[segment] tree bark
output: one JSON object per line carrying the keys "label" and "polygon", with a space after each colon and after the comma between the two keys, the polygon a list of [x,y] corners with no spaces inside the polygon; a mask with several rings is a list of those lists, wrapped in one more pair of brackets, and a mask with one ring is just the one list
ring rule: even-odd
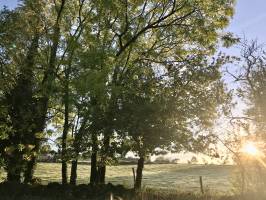
{"label": "tree bark", "polygon": [[91,156],[91,167],[90,180],[90,184],[94,185],[98,184],[98,177],[97,162],[97,152],[93,152]]}
{"label": "tree bark", "polygon": [[86,131],[86,127],[88,119],[84,119],[78,132],[77,131],[74,137],[74,131],[72,136],[74,139],[73,145],[74,151],[74,157],[72,159],[71,171],[70,180],[70,184],[75,185],[76,185],[77,178],[77,174],[78,158],[80,151],[81,153],[81,148],[80,148],[82,141],[81,142],[84,132]]}
{"label": "tree bark", "polygon": [[144,166],[144,160],[145,160],[143,156],[141,156],[138,161],[137,170],[136,177],[136,181],[134,187],[134,189],[138,189],[137,190],[141,188],[142,182],[142,178],[143,174],[142,174]]}
{"label": "tree bark", "polygon": [[98,152],[97,143],[97,135],[94,133],[92,133],[92,143],[93,143],[92,147],[91,164],[90,182],[90,184],[94,185],[98,184],[98,178],[97,161],[97,150]]}
{"label": "tree bark", "polygon": [[72,185],[76,185],[77,175],[77,169],[78,161],[79,160],[76,159],[72,160],[71,170],[70,183]]}
{"label": "tree bark", "polygon": [[36,167],[36,162],[37,158],[35,154],[36,153],[38,152],[40,147],[41,139],[37,138],[35,134],[36,133],[44,132],[43,131],[46,123],[46,116],[47,108],[46,99],[40,98],[42,99],[38,100],[34,99],[34,102],[32,108],[33,110],[34,120],[36,128],[32,131],[31,135],[32,135],[31,141],[30,143],[35,146],[32,150],[31,155],[32,153],[31,158],[30,160],[26,162],[26,165],[24,171],[24,183],[31,183],[34,176],[34,172]]}
{"label": "tree bark", "polygon": [[21,181],[21,172],[20,170],[16,170],[15,172],[11,172],[13,171],[15,170],[13,168],[12,171],[10,170],[8,170],[7,175],[7,181],[10,182],[15,182],[20,183]]}
{"label": "tree bark", "polygon": [[64,125],[62,137],[62,153],[61,157],[62,163],[62,184],[67,184],[68,180],[67,179],[67,160],[66,156],[67,152],[67,136],[69,128],[69,85],[68,81],[69,75],[67,71],[66,73],[66,80],[65,87],[64,104],[65,108],[64,115]]}
{"label": "tree bark", "polygon": [[103,164],[99,166],[98,167],[98,183],[101,184],[105,184],[105,178],[106,170],[106,166],[107,165]]}
{"label": "tree bark", "polygon": [[21,159],[17,159],[17,161],[14,157],[14,159],[9,159],[8,163],[7,174],[7,181],[10,182],[14,182],[21,183],[21,174],[22,170],[21,165]]}
{"label": "tree bark", "polygon": [[68,180],[67,179],[67,162],[64,160],[62,160],[62,166],[61,170],[62,176],[62,183],[63,185],[67,184]]}
{"label": "tree bark", "polygon": [[24,184],[31,183],[32,183],[34,172],[36,161],[36,157],[34,156],[31,160],[27,162],[26,169],[24,172]]}
{"label": "tree bark", "polygon": [[106,132],[104,139],[103,145],[104,149],[102,160],[99,166],[98,167],[98,180],[99,184],[105,184],[106,167],[106,163],[107,157],[109,153],[110,147],[110,137],[109,132]]}

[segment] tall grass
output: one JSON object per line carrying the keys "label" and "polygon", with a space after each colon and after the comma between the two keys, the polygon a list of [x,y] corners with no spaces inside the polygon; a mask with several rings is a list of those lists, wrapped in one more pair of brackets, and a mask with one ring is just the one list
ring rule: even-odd
{"label": "tall grass", "polygon": [[262,159],[260,161],[250,157],[246,156],[242,157],[241,156],[242,163],[238,163],[238,167],[236,169],[232,183],[233,193],[241,195],[241,199],[254,200],[266,200],[266,167],[264,163],[266,161]]}
{"label": "tall grass", "polygon": [[175,190],[169,190],[163,189],[165,190],[149,189],[144,189],[136,194],[135,199],[136,200],[235,200],[239,199],[240,200],[238,196],[233,195],[223,196],[225,195],[211,194],[210,193],[202,194],[193,192],[187,193],[189,192],[182,192]]}

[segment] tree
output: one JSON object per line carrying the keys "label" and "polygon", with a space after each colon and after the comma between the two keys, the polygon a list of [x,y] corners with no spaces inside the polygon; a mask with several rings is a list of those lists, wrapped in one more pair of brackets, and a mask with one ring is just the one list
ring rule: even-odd
{"label": "tree", "polygon": [[[8,152],[4,155],[8,171],[8,180],[13,181],[20,181],[20,175],[23,169],[22,167],[25,162],[23,155],[25,152],[29,150],[25,145],[34,142],[24,132],[38,132],[39,127],[33,127],[33,120],[36,119],[36,106],[32,109],[31,104],[35,103],[32,92],[33,77],[32,68],[35,63],[37,49],[39,44],[39,38],[37,29],[30,32],[26,29],[31,25],[24,20],[26,14],[29,14],[26,8],[24,15],[22,14],[4,11],[2,14],[3,18],[2,24],[11,22],[19,28],[24,37],[25,41],[20,40],[18,39],[12,40],[12,38],[18,35],[20,32],[10,28],[9,25],[5,26],[1,35],[1,40],[5,41],[1,47],[3,55],[6,56],[2,64],[2,74],[6,80],[5,84],[11,84],[9,88],[3,86],[3,104],[6,108],[6,114],[10,121],[10,127],[12,127],[13,133],[8,136],[4,142],[4,150]],[[12,52],[12,46],[18,46],[17,52],[20,57],[15,56]],[[15,71],[9,73],[6,71],[8,66],[12,69],[20,72],[14,75]],[[33,23],[39,20],[33,15]],[[14,65],[21,65],[17,70]],[[9,77],[13,75],[15,76],[13,78]],[[26,177],[28,173],[26,168]],[[11,39],[9,34],[12,34]],[[22,19],[18,18],[22,16]]]}
{"label": "tree", "polygon": [[[26,182],[31,182],[36,158],[41,142],[44,138],[44,130],[48,121],[55,117],[63,119],[62,135],[62,183],[67,183],[67,139],[73,126],[72,122],[78,111],[82,110],[78,127],[84,122],[86,131],[81,131],[83,136],[76,136],[73,143],[76,157],[79,150],[75,147],[83,137],[90,138],[91,142],[88,147],[92,152],[93,163],[92,172],[94,179],[101,183],[105,182],[106,165],[109,158],[114,158],[123,136],[122,128],[118,126],[116,120],[121,100],[130,98],[123,96],[128,88],[141,73],[148,73],[149,84],[164,82],[160,87],[149,86],[146,98],[145,110],[159,116],[160,112],[165,112],[159,103],[162,99],[162,95],[166,94],[165,105],[171,105],[175,108],[181,105],[172,104],[171,94],[178,94],[182,101],[189,96],[186,92],[195,92],[195,96],[203,94],[204,85],[198,90],[193,90],[193,84],[186,90],[180,89],[178,84],[184,84],[188,77],[179,77],[183,69],[200,80],[192,83],[201,85],[206,75],[212,73],[211,69],[202,67],[204,63],[215,51],[220,31],[228,25],[230,18],[233,14],[233,0],[219,1],[203,0],[139,1],[128,0],[124,1],[116,0],[107,3],[105,0],[95,1],[74,0],[70,1],[60,0],[44,2],[40,0],[36,1],[24,0],[21,6],[13,11],[4,10],[1,14],[0,54],[1,62],[1,80],[4,84],[1,88],[1,102],[3,106],[3,118],[9,120],[4,123],[11,131],[1,142],[1,151],[7,167],[9,180],[19,181],[22,173]],[[144,98],[136,91],[131,93],[135,99]],[[74,79],[84,80],[89,82],[74,83]],[[215,67],[214,73],[215,79],[220,78]],[[143,79],[139,88],[144,87],[146,83]],[[76,163],[73,159],[73,178]],[[157,94],[153,93],[151,88],[156,88]],[[130,106],[136,106],[134,100]],[[157,124],[164,123],[157,119]],[[85,102],[79,102],[83,97]],[[81,133],[77,128],[76,134]],[[159,91],[165,86],[161,94]],[[143,136],[145,131],[140,131]],[[73,100],[74,96],[78,101]]]}
{"label": "tree", "polygon": [[259,193],[264,184],[264,176],[261,172],[261,163],[252,157],[255,156],[249,156],[248,153],[243,151],[245,146],[254,145],[261,154],[259,157],[265,153],[265,122],[266,118],[265,111],[265,95],[266,89],[265,80],[266,76],[265,69],[265,48],[256,41],[250,41],[243,39],[240,43],[241,54],[237,61],[238,71],[232,72],[228,71],[238,85],[236,93],[238,100],[242,104],[243,110],[241,113],[236,116],[232,116],[231,121],[235,128],[227,139],[231,142],[226,142],[225,145],[233,155],[235,161],[239,168],[239,173],[237,179],[236,187],[243,196],[247,192],[254,192]]}
{"label": "tree", "polygon": [[[52,93],[52,88],[55,78],[54,74],[60,33],[60,24],[62,11],[65,4],[63,0],[55,15],[51,15],[44,20],[46,6],[44,2],[40,1],[24,1],[22,6],[13,11],[3,12],[3,17],[1,23],[3,27],[1,37],[1,49],[2,55],[6,56],[5,62],[2,65],[2,74],[6,84],[10,84],[10,87],[3,87],[3,101],[8,110],[7,115],[10,119],[13,132],[4,143],[6,153],[4,152],[7,164],[8,176],[8,181],[20,181],[21,174],[24,169],[24,182],[30,182],[32,178],[36,157],[40,144],[40,133],[42,133],[45,127],[49,100]],[[48,26],[52,27],[52,32],[45,34]],[[47,58],[48,62],[46,63],[44,56],[49,50],[50,54]],[[49,20],[56,19],[54,23]],[[11,53],[16,47],[16,52]],[[10,28],[11,26],[16,28]]]}
{"label": "tree", "polygon": [[241,82],[241,86],[238,91],[239,96],[245,101],[247,105],[247,109],[245,113],[246,117],[246,120],[254,122],[253,124],[255,127],[255,134],[259,137],[264,140],[266,120],[265,108],[266,108],[265,104],[266,90],[266,71],[265,62],[266,64],[265,55],[265,51],[262,45],[258,45],[257,41],[253,41],[249,43],[245,41],[242,46],[243,46],[242,51],[243,67],[241,68],[241,72],[237,78],[235,75],[236,81]]}
{"label": "tree", "polygon": [[190,62],[179,63],[175,65],[171,69],[161,65],[161,70],[160,74],[147,64],[140,66],[138,65],[130,67],[139,69],[137,73],[131,75],[123,84],[123,92],[119,97],[116,120],[117,124],[116,130],[121,135],[124,133],[129,142],[127,149],[136,153],[139,157],[135,188],[139,189],[141,186],[142,172],[144,165],[145,158],[150,155],[155,153],[158,148],[174,152],[187,151],[201,152],[205,150],[215,138],[212,134],[211,129],[212,124],[219,115],[219,113],[226,111],[227,104],[230,100],[230,94],[227,94],[224,84],[221,82],[219,69],[229,59],[223,56],[217,58],[210,62],[205,57],[198,57],[194,60],[190,59]]}
{"label": "tree", "polygon": [[90,37],[97,41],[98,47],[91,56],[95,54],[104,60],[98,64],[100,70],[106,72],[106,82],[104,103],[105,117],[102,129],[104,137],[102,151],[102,159],[103,166],[98,169],[101,175],[100,182],[104,182],[105,166],[105,161],[112,150],[110,147],[110,140],[116,131],[115,127],[114,116],[117,105],[119,101],[119,94],[122,93],[121,88],[127,75],[136,73],[137,68],[132,69],[135,63],[143,63],[141,67],[146,64],[152,68],[156,68],[156,66],[165,65],[170,68],[176,64],[184,62],[206,56],[214,53],[218,36],[218,30],[222,29],[229,23],[229,19],[233,13],[233,1],[216,2],[210,1],[172,1],[151,1],[141,1],[137,2],[127,1],[123,2],[119,1],[113,1],[107,5],[103,1],[99,1],[95,6],[98,20],[95,20],[95,32],[91,32]]}

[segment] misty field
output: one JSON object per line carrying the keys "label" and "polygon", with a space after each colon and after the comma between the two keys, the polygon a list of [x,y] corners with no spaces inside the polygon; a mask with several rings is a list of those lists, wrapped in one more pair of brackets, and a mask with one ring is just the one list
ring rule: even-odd
{"label": "misty field", "polygon": [[[187,191],[199,192],[199,176],[203,177],[204,188],[212,192],[227,193],[232,191],[232,183],[234,176],[234,167],[225,165],[199,165],[177,164],[151,164],[149,165],[145,165],[144,171],[143,182],[144,187],[154,188],[175,189]],[[106,183],[110,182],[114,184],[120,184],[131,187],[133,182],[132,167],[137,167],[134,165],[121,165],[117,166],[109,166],[107,169]],[[61,165],[58,163],[38,163],[35,176],[40,179],[42,184],[46,184],[49,182],[61,182]],[[78,165],[78,185],[83,183],[87,184],[89,180],[90,166],[83,164]],[[2,172],[0,176],[5,176]],[[69,168],[68,172],[70,172]]]}

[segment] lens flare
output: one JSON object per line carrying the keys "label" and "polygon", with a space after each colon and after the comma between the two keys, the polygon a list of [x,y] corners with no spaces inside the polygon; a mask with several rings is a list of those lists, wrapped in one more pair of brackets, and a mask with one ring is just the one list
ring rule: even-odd
{"label": "lens flare", "polygon": [[242,150],[243,152],[252,156],[256,156],[259,155],[259,151],[255,144],[250,142],[248,143],[247,143],[244,145]]}

